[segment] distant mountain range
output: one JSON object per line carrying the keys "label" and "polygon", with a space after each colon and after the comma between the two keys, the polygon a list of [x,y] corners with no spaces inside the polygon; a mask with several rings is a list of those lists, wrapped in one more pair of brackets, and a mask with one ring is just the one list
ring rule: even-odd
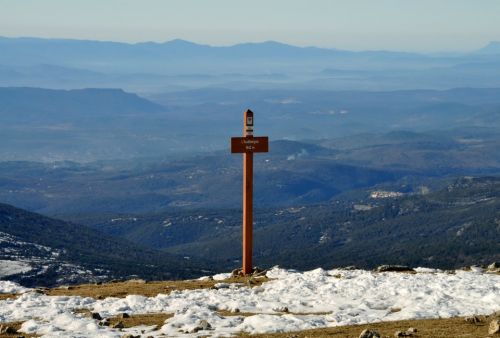
{"label": "distant mountain range", "polygon": [[[498,67],[491,65],[498,60],[498,43],[494,42],[475,52],[450,55],[425,54],[391,51],[351,51],[310,47],[297,47],[273,41],[258,43],[244,43],[231,46],[214,46],[202,45],[182,40],[174,40],[163,43],[146,42],[133,44],[103,41],[27,38],[5,38],[0,38],[0,86],[29,86],[59,88],[105,87],[118,87],[133,91],[148,92],[168,91],[206,87],[241,88],[267,88],[364,89],[375,90],[388,89],[445,88],[469,86],[500,86],[494,75],[498,75]],[[322,71],[326,69],[337,69],[335,73]],[[461,69],[464,64],[469,65],[466,71]],[[480,65],[471,72],[471,65]],[[484,65],[490,64],[486,71]]]}
{"label": "distant mountain range", "polygon": [[25,265],[23,272],[11,274],[7,278],[31,286],[42,285],[46,286],[67,283],[78,283],[121,278],[168,279],[195,277],[207,272],[208,263],[193,259],[189,261],[181,257],[143,248],[122,239],[112,237],[94,229],[46,217],[4,204],[0,204],[0,264],[11,261],[19,262]]}

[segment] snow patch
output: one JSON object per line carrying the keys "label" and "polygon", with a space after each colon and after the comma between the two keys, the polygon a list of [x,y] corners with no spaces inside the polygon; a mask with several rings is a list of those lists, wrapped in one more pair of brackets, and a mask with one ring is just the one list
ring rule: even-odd
{"label": "snow patch", "polygon": [[[113,316],[125,312],[132,314],[157,313],[174,313],[173,317],[167,320],[160,330],[146,332],[149,336],[157,337],[163,334],[169,336],[230,336],[242,331],[249,333],[283,332],[325,327],[407,319],[434,318],[487,314],[500,310],[500,276],[486,273],[479,269],[451,273],[433,269],[418,268],[419,273],[413,274],[390,272],[378,273],[369,271],[336,269],[330,270],[318,269],[302,272],[275,267],[266,274],[272,280],[260,286],[251,288],[240,285],[207,289],[176,291],[151,297],[132,295],[122,298],[109,298],[101,300],[80,297],[50,296],[29,292],[15,299],[0,301],[0,322],[25,321],[22,331],[41,334],[45,337],[119,337],[122,333],[108,327],[98,327],[96,321],[72,313],[72,309],[86,309],[99,313],[104,317]],[[251,316],[223,316],[217,310],[237,311],[256,314]],[[194,333],[201,320],[211,324],[211,330],[202,330]],[[140,335],[145,326],[127,329],[127,333]],[[226,278],[231,274],[220,274],[213,277],[218,280]],[[286,307],[290,313],[279,312]],[[402,309],[394,313],[395,308]]]}
{"label": "snow patch", "polygon": [[24,273],[29,271],[33,269],[31,267],[28,263],[20,261],[4,260],[0,260],[0,278],[4,278],[4,277],[21,273]]}
{"label": "snow patch", "polygon": [[9,281],[0,281],[0,294],[14,294],[23,293],[29,291],[30,289],[23,287],[16,283]]}

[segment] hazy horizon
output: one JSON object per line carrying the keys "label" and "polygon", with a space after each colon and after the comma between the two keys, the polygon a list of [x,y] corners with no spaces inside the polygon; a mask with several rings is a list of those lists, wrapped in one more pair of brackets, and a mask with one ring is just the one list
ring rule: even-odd
{"label": "hazy horizon", "polygon": [[376,4],[366,1],[333,1],[319,0],[312,4],[304,1],[275,1],[268,3],[260,0],[249,3],[220,0],[213,2],[192,1],[186,2],[176,0],[167,2],[155,0],[137,2],[131,1],[108,1],[104,3],[93,0],[82,2],[68,2],[59,0],[35,1],[30,0],[21,2],[0,0],[0,36],[75,39],[133,43],[145,41],[161,42],[179,39],[215,46],[225,46],[248,42],[275,41],[302,47],[311,46],[349,50],[390,50],[431,53],[440,52],[461,52],[477,49],[492,41],[500,41],[500,24],[496,13],[500,12],[500,2],[488,0],[477,3],[461,0],[428,1],[410,1],[380,0]]}

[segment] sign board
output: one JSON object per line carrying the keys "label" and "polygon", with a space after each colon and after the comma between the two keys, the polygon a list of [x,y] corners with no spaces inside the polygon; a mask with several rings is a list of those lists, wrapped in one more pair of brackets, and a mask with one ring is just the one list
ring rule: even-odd
{"label": "sign board", "polygon": [[249,153],[268,152],[269,148],[268,137],[256,137],[231,137],[231,153]]}

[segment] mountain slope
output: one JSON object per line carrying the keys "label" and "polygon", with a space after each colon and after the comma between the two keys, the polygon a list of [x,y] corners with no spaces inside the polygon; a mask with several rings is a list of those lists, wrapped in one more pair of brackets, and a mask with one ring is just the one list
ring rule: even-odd
{"label": "mountain slope", "polygon": [[[440,190],[425,194],[411,194],[386,198],[370,197],[375,188],[365,191],[364,196],[351,200],[335,200],[329,204],[273,209],[257,210],[254,219],[254,244],[256,265],[269,266],[277,264],[300,269],[309,269],[317,266],[328,267],[354,265],[365,268],[372,268],[381,264],[407,264],[413,266],[429,266],[443,268],[451,268],[480,263],[487,264],[500,259],[500,178],[496,177],[460,179]],[[173,253],[194,256],[200,256],[221,261],[238,261],[241,257],[241,213],[237,210],[197,210],[190,213],[173,211],[154,215],[140,215],[104,222],[98,225],[103,230],[155,248],[164,248]]]}
{"label": "mountain slope", "polygon": [[120,89],[95,89],[57,90],[23,87],[0,87],[0,132],[5,139],[0,148],[0,157],[3,161],[7,159],[34,158],[48,160],[65,158],[80,161],[92,160],[97,156],[103,158],[129,157],[139,154],[145,155],[157,153],[158,148],[155,144],[159,140],[151,135],[158,129],[164,129],[166,125],[170,125],[170,118],[165,115],[167,108]]}
{"label": "mountain slope", "polygon": [[46,285],[59,284],[65,282],[82,282],[91,280],[121,278],[135,275],[145,279],[167,279],[193,277],[201,274],[202,268],[207,266],[197,261],[188,261],[180,257],[142,248],[138,246],[102,233],[94,229],[46,217],[4,204],[0,204],[0,259],[20,261],[29,264],[33,270],[8,277],[27,285]]}
{"label": "mountain slope", "polygon": [[92,117],[118,116],[125,116],[129,114],[162,112],[166,109],[158,104],[149,101],[140,97],[135,94],[127,93],[120,89],[92,89],[58,90],[22,87],[5,87],[0,89],[0,112],[2,120],[6,119],[15,123],[15,118],[20,118],[22,122],[29,117],[29,122],[44,120],[53,120],[59,123]]}

